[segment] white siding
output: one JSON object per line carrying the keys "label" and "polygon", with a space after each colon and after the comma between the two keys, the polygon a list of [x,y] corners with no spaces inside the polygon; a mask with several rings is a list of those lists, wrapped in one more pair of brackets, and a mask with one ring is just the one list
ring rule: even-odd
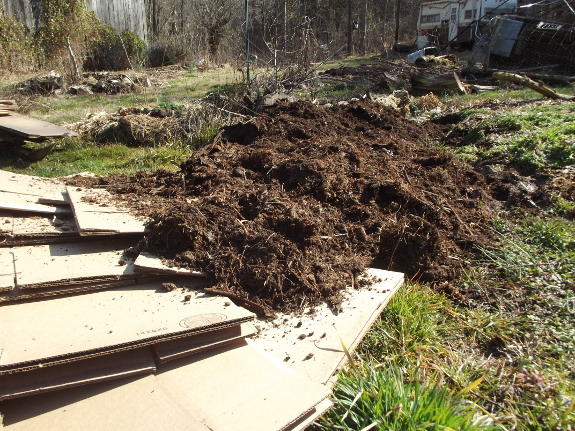
{"label": "white siding", "polygon": [[103,22],[112,26],[118,31],[128,30],[134,32],[144,40],[147,40],[146,12],[144,0],[88,0],[88,8],[93,11]]}

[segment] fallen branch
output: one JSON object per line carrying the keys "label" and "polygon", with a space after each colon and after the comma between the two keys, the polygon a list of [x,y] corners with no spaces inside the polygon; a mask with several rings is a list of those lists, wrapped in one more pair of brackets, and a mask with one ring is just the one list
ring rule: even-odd
{"label": "fallen branch", "polygon": [[501,81],[505,81],[510,82],[526,87],[535,91],[551,99],[556,100],[575,100],[575,96],[562,95],[556,92],[542,83],[531,79],[525,76],[517,74],[505,72],[493,72],[493,77]]}

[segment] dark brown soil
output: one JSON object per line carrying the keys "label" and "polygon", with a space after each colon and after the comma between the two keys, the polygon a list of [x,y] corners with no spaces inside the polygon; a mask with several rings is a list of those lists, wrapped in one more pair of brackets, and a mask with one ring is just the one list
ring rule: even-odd
{"label": "dark brown soil", "polygon": [[110,178],[103,181],[124,185],[116,189],[141,210],[153,217],[145,248],[180,265],[206,271],[213,276],[216,286],[266,307],[286,311],[327,300],[336,305],[340,300],[340,289],[353,283],[366,267],[372,266],[406,273],[407,277],[437,284],[456,295],[450,285],[465,264],[466,255],[478,244],[485,244],[485,229],[492,200],[485,192],[488,188],[480,175],[458,161],[454,156],[429,146],[443,136],[442,126],[430,123],[420,124],[403,119],[395,111],[367,102],[356,102],[340,106],[319,106],[304,102],[290,103],[285,102],[265,109],[261,115],[248,122],[224,128],[212,142],[198,151],[175,173],[142,174],[130,179]]}

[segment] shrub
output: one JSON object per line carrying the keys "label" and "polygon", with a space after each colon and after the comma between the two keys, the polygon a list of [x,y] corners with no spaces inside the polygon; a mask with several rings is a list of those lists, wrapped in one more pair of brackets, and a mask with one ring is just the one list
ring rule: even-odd
{"label": "shrub", "polygon": [[96,30],[88,50],[84,64],[84,69],[91,70],[122,70],[139,67],[145,58],[146,44],[134,33],[126,30],[118,35],[110,25],[101,25]]}
{"label": "shrub", "polygon": [[26,27],[24,23],[18,21],[8,16],[0,1],[0,69],[13,72],[27,70],[34,64],[33,60],[36,52],[33,39]]}

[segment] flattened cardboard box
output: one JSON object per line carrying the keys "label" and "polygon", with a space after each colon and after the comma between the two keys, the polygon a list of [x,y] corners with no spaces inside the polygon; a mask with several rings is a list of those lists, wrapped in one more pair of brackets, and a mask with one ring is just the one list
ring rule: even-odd
{"label": "flattened cardboard box", "polygon": [[0,248],[0,291],[12,289],[14,286],[15,277],[14,264],[14,259],[12,249],[8,248]]}
{"label": "flattened cardboard box", "polygon": [[68,388],[138,375],[155,373],[156,367],[153,356],[161,363],[200,353],[227,345],[255,334],[255,328],[247,323],[229,327],[215,330],[204,333],[194,334],[179,339],[163,342],[153,346],[109,354],[37,369],[31,371],[0,375],[0,401],[28,396],[40,393],[56,391]]}
{"label": "flattened cardboard box", "polygon": [[156,371],[156,366],[149,348],[143,348],[106,355],[58,365],[50,367],[42,367],[29,372],[0,375],[0,400],[14,399],[41,393],[54,391],[137,375],[150,374]]}
{"label": "flattened cardboard box", "polygon": [[169,430],[254,431],[289,430],[316,411],[315,407],[330,394],[323,385],[314,384],[256,347],[243,341],[215,352],[208,352],[183,360],[170,362],[170,366],[159,369],[158,374],[124,382],[118,381],[61,391],[57,397],[43,395],[0,403],[0,410],[4,415],[4,424],[7,431],[30,430],[71,430],[80,429],[84,431],[108,429],[119,430]]}
{"label": "flattened cardboard box", "polygon": [[[255,316],[246,310],[232,304],[224,298],[210,296],[183,288],[166,293],[159,282],[69,297],[64,297],[41,301],[0,306],[0,374],[24,371],[118,351],[127,350],[189,335],[234,325],[251,320]],[[188,279],[186,286],[192,287],[196,280]]]}
{"label": "flattened cardboard box", "polygon": [[75,223],[72,217],[37,216],[31,217],[20,217],[14,216],[13,221],[14,227],[12,233],[14,237],[54,237],[79,236]]}
{"label": "flattened cardboard box", "polygon": [[61,205],[67,203],[62,195],[65,193],[65,185],[62,180],[17,174],[11,172],[0,170],[0,196],[5,196],[9,194],[19,195],[20,203],[25,204],[33,204],[51,202]]}
{"label": "flattened cardboard box", "polygon": [[327,383],[334,373],[345,364],[347,357],[342,347],[342,341],[350,353],[354,350],[391,298],[403,283],[404,274],[375,269],[368,269],[368,278],[373,280],[373,285],[359,289],[349,289],[344,292],[346,298],[341,305],[341,310],[337,315],[326,305],[318,306],[313,314],[304,314],[300,316],[280,315],[273,321],[258,322],[257,326],[260,331],[254,341],[263,348],[313,381],[320,383]]}
{"label": "flattened cardboard box", "polygon": [[244,324],[218,329],[212,331],[174,340],[154,344],[152,348],[154,355],[159,363],[164,363],[211,349],[223,346],[254,335],[257,331],[249,322]]}
{"label": "flattened cardboard box", "polygon": [[69,200],[71,204],[80,235],[94,235],[116,233],[145,233],[146,220],[135,216],[129,210],[113,201],[112,196],[108,191],[101,189],[88,189],[76,187],[67,187],[67,192]]}
{"label": "flattened cardboard box", "polygon": [[163,262],[161,257],[145,252],[141,252],[138,256],[134,262],[134,266],[136,270],[148,270],[159,271],[171,274],[183,275],[202,276],[207,275],[203,272],[184,268],[176,267],[172,267],[168,266]]}
{"label": "flattened cardboard box", "polygon": [[134,275],[134,267],[122,261],[122,256],[125,249],[134,245],[134,240],[129,238],[115,238],[103,240],[43,245],[13,247],[16,263],[17,283],[20,288],[39,286],[48,284],[53,285],[63,281],[69,284],[70,280],[78,279],[82,281],[87,281],[91,278],[114,277],[119,278]]}

